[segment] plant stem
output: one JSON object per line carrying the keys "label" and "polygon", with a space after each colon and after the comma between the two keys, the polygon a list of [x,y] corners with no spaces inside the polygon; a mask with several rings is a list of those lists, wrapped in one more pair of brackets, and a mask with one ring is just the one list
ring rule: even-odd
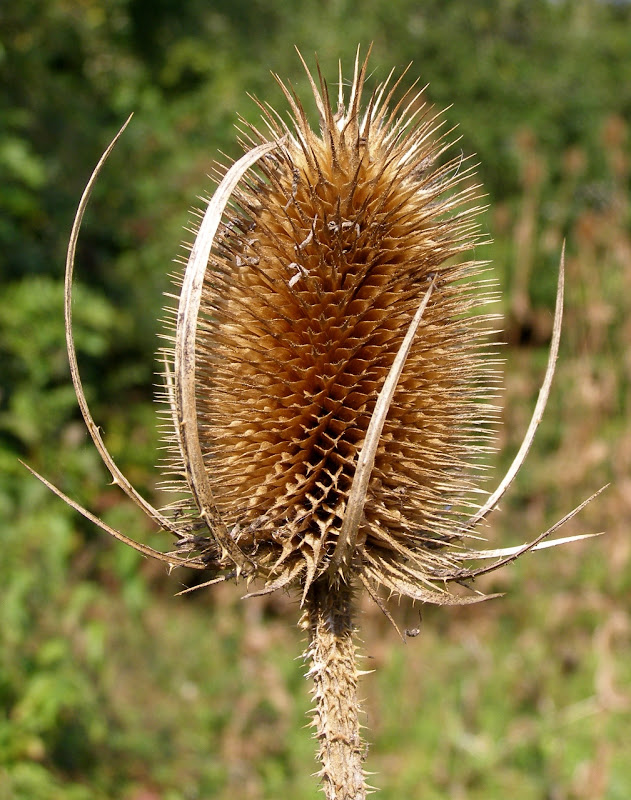
{"label": "plant stem", "polygon": [[315,702],[313,721],[319,745],[320,777],[327,800],[365,800],[366,788],[363,764],[365,749],[360,737],[359,706],[357,695],[357,671],[355,661],[352,591],[347,585],[331,586],[326,579],[314,583],[308,591],[305,601],[306,610],[304,622],[309,631],[309,645],[306,655],[309,665],[307,676],[313,679],[313,694]]}

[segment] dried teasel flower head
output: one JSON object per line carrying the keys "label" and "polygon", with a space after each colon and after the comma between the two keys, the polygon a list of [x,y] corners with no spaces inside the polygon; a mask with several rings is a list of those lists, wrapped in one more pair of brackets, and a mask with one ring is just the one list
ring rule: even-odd
{"label": "dried teasel flower head", "polygon": [[[451,569],[442,547],[453,540],[458,510],[472,486],[472,466],[485,446],[496,374],[483,353],[488,320],[470,312],[490,299],[487,287],[476,280],[483,264],[457,258],[478,241],[471,173],[458,158],[441,162],[446,146],[439,122],[414,90],[394,105],[398,82],[380,87],[364,101],[365,64],[357,67],[348,99],[341,78],[337,109],[333,112],[326,82],[311,84],[320,116],[320,131],[314,132],[297,97],[280,81],[294,117],[288,125],[272,110],[261,105],[267,130],[250,129],[246,149],[271,142],[279,144],[260,158],[257,171],[237,187],[218,231],[203,279],[195,343],[195,425],[214,506],[240,551],[272,585],[299,583],[305,589],[323,573],[348,579],[355,573],[400,592],[422,596]],[[406,360],[380,420],[380,434],[362,487],[356,488],[360,453],[364,455],[382,389],[425,294],[428,299]],[[174,437],[172,470],[185,474],[180,437]]]}
{"label": "dried teasel flower head", "polygon": [[[207,539],[206,557],[218,567],[236,563],[266,580],[266,590],[295,585],[305,594],[316,578],[350,581],[357,575],[369,588],[381,586],[417,600],[463,602],[445,590],[446,582],[464,580],[462,541],[473,520],[466,516],[480,469],[480,454],[488,451],[497,375],[488,351],[490,316],[472,313],[492,300],[483,262],[462,259],[480,240],[475,217],[479,210],[471,167],[463,167],[462,158],[444,159],[449,146],[440,121],[414,89],[395,102],[401,78],[389,86],[392,76],[364,100],[365,64],[358,61],[348,97],[341,74],[335,111],[322,76],[318,87],[305,65],[320,118],[319,132],[312,129],[298,97],[277,77],[293,114],[290,123],[261,103],[265,130],[247,127],[243,164],[219,175],[232,192],[220,224],[221,205],[206,214],[188,262],[175,321],[175,348],[169,354],[167,402],[176,409],[170,469],[183,477],[196,502],[174,505],[193,522],[204,505],[218,536]],[[201,249],[207,223],[217,230],[212,251]],[[258,169],[237,182],[256,156]]]}
{"label": "dried teasel flower head", "polygon": [[[262,103],[264,130],[247,126],[244,156],[219,174],[219,186],[201,219],[184,271],[165,356],[165,399],[168,405],[168,486],[186,495],[160,512],[139,496],[110,457],[82,393],[71,326],[73,264],[79,228],[94,182],[116,139],[104,154],[83,195],[71,237],[66,270],[66,328],[72,377],[86,425],[115,482],[162,528],[176,536],[176,549],[168,555],[134,543],[46,484],[109,533],[166,562],[212,572],[210,583],[239,575],[262,579],[264,592],[297,587],[305,598],[314,581],[334,586],[360,580],[375,598],[379,587],[417,600],[439,603],[473,602],[482,595],[453,595],[448,587],[496,568],[532,548],[584,505],[524,547],[490,551],[468,550],[467,537],[498,503],[523,462],[547,400],[559,345],[563,289],[562,259],[551,354],[537,406],[520,451],[500,486],[476,512],[470,508],[495,412],[492,402],[498,379],[488,346],[491,318],[482,309],[492,298],[483,262],[462,257],[481,241],[475,218],[480,209],[470,167],[448,156],[449,135],[441,133],[442,122],[414,88],[396,102],[401,80],[388,80],[365,98],[366,63],[357,57],[350,92],[345,93],[341,70],[335,111],[324,79],[317,85],[305,65],[319,114],[319,132],[312,129],[298,97],[277,77],[291,110],[290,122]],[[470,560],[494,558],[490,567],[470,567]]]}

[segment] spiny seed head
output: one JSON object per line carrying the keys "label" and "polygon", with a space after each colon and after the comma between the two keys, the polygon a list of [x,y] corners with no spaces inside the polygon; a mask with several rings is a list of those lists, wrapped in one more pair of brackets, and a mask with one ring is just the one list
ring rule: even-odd
{"label": "spiny seed head", "polygon": [[[272,109],[262,105],[267,135],[250,126],[245,154],[225,172],[204,213],[182,277],[177,310],[171,309],[174,347],[164,350],[170,483],[165,486],[185,493],[162,512],[141,496],[114,461],[90,412],[80,377],[72,326],[72,294],[76,247],[85,210],[100,171],[130,121],[130,117],[102,155],[85,188],[73,223],[66,259],[64,310],[68,356],[74,389],[88,431],[113,480],[154,524],[176,536],[176,551],[164,553],[137,542],[93,515],[28,466],[29,470],[65,502],[114,537],[171,567],[184,565],[215,574],[205,585],[240,576],[263,578],[262,594],[283,588],[301,588],[304,600],[359,580],[388,614],[376,591],[380,586],[413,599],[436,603],[478,602],[484,595],[457,596],[447,591],[447,583],[462,583],[507,564],[529,550],[572,542],[597,533],[544,541],[604,490],[599,490],[530,542],[497,550],[466,548],[464,538],[495,509],[522,467],[548,400],[560,344],[564,289],[564,248],[561,255],[553,331],[547,368],[528,429],[507,474],[481,506],[465,517],[490,430],[496,409],[489,403],[497,378],[488,353],[490,317],[472,313],[493,298],[479,276],[484,264],[461,255],[479,242],[470,167],[462,171],[462,158],[444,163],[445,140],[417,94],[410,92],[390,110],[400,80],[388,90],[389,78],[361,105],[366,69],[357,58],[348,105],[344,100],[342,75],[337,110],[333,112],[324,79],[318,89],[307,71],[320,116],[320,134],[311,129],[298,98],[279,80],[294,116],[289,125]],[[494,559],[489,566],[470,566],[480,559]],[[258,163],[257,171],[246,182],[245,173]]]}
{"label": "spiny seed head", "polygon": [[[360,575],[363,580],[418,599],[436,600],[445,581],[460,573],[448,553],[461,539],[461,525],[495,410],[488,402],[497,378],[486,352],[490,317],[471,313],[491,300],[487,285],[478,279],[484,264],[461,257],[479,241],[470,168],[463,169],[461,157],[446,161],[440,118],[424,106],[421,93],[411,92],[395,104],[399,83],[379,87],[363,102],[366,63],[356,66],[348,103],[343,96],[341,74],[338,107],[333,111],[326,82],[317,87],[309,76],[321,120],[318,133],[311,128],[298,98],[279,80],[293,115],[290,123],[262,104],[266,132],[248,127],[246,150],[267,141],[279,143],[238,186],[220,226],[205,273],[195,340],[195,399],[199,444],[216,509],[231,539],[268,587],[297,585],[303,589],[328,571],[332,581]],[[419,305],[431,286],[431,293],[383,425],[352,548],[332,574],[330,568],[342,530],[360,454],[379,395]],[[194,545],[210,565],[226,567],[231,555],[209,538],[198,538]],[[187,475],[179,433],[173,437],[172,472]],[[178,513],[199,511],[185,501],[175,504]]]}

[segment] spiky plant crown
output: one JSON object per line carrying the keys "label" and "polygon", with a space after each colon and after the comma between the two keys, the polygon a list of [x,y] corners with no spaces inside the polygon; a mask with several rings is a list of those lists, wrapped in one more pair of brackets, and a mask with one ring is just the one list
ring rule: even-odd
{"label": "spiky plant crown", "polygon": [[[447,144],[438,133],[441,124],[422,101],[421,93],[409,92],[390,109],[399,84],[380,86],[362,107],[366,63],[355,74],[347,104],[341,78],[337,110],[332,110],[326,82],[311,83],[320,116],[320,131],[312,130],[298,98],[279,80],[294,116],[289,126],[272,110],[262,106],[268,133],[251,128],[245,149],[268,142],[281,143],[259,161],[258,172],[237,188],[216,240],[204,279],[196,338],[196,403],[199,440],[216,508],[241,551],[269,585],[309,584],[329,569],[340,539],[358,461],[379,395],[422,298],[432,285],[432,292],[385,419],[352,552],[341,559],[340,568],[346,580],[353,573],[417,599],[431,599],[454,569],[444,546],[458,539],[458,512],[462,512],[494,410],[488,402],[497,378],[484,353],[489,318],[470,312],[490,299],[486,285],[475,280],[484,264],[456,258],[479,241],[470,169],[462,169],[462,158],[440,163]],[[173,437],[172,471],[186,475],[179,437]],[[191,519],[198,510],[190,503]]]}

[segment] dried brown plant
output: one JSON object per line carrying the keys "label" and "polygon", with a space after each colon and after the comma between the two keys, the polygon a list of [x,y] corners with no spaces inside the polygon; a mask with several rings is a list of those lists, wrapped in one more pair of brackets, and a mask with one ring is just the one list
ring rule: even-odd
{"label": "dried brown plant", "polygon": [[75,251],[82,218],[97,176],[125,125],[101,158],[82,197],[71,236],[66,269],[66,331],[72,378],[86,426],[115,483],[163,530],[175,536],[175,547],[167,554],[139,544],[105,524],[39,476],[49,488],[104,530],[150,557],[210,573],[206,585],[233,578],[259,582],[247,596],[283,589],[300,594],[309,641],[307,656],[315,703],[314,724],[320,747],[321,779],[327,798],[364,798],[366,791],[357,691],[353,613],[353,593],[363,585],[388,616],[382,591],[429,603],[462,604],[486,599],[479,591],[452,591],[532,550],[549,544],[542,541],[585,506],[584,502],[551,528],[521,547],[482,551],[466,545],[506,491],[524,461],[547,401],[559,347],[563,298],[563,256],[561,262],[552,342],[547,370],[528,431],[506,476],[481,507],[473,507],[482,456],[489,450],[498,378],[490,341],[492,317],[477,312],[493,299],[484,262],[460,258],[480,242],[472,168],[447,157],[449,134],[415,88],[395,102],[403,76],[392,83],[393,72],[361,105],[367,66],[357,57],[348,99],[341,73],[335,111],[322,75],[318,86],[306,69],[320,117],[318,133],[311,128],[298,96],[277,77],[293,115],[289,124],[269,106],[259,103],[265,128],[245,127],[243,157],[219,174],[219,185],[203,214],[180,280],[180,293],[171,315],[171,345],[164,352],[169,458],[162,471],[168,487],[181,497],[161,511],[142,498],[115,464],[90,413],[81,384],[72,332],[72,288]]}

